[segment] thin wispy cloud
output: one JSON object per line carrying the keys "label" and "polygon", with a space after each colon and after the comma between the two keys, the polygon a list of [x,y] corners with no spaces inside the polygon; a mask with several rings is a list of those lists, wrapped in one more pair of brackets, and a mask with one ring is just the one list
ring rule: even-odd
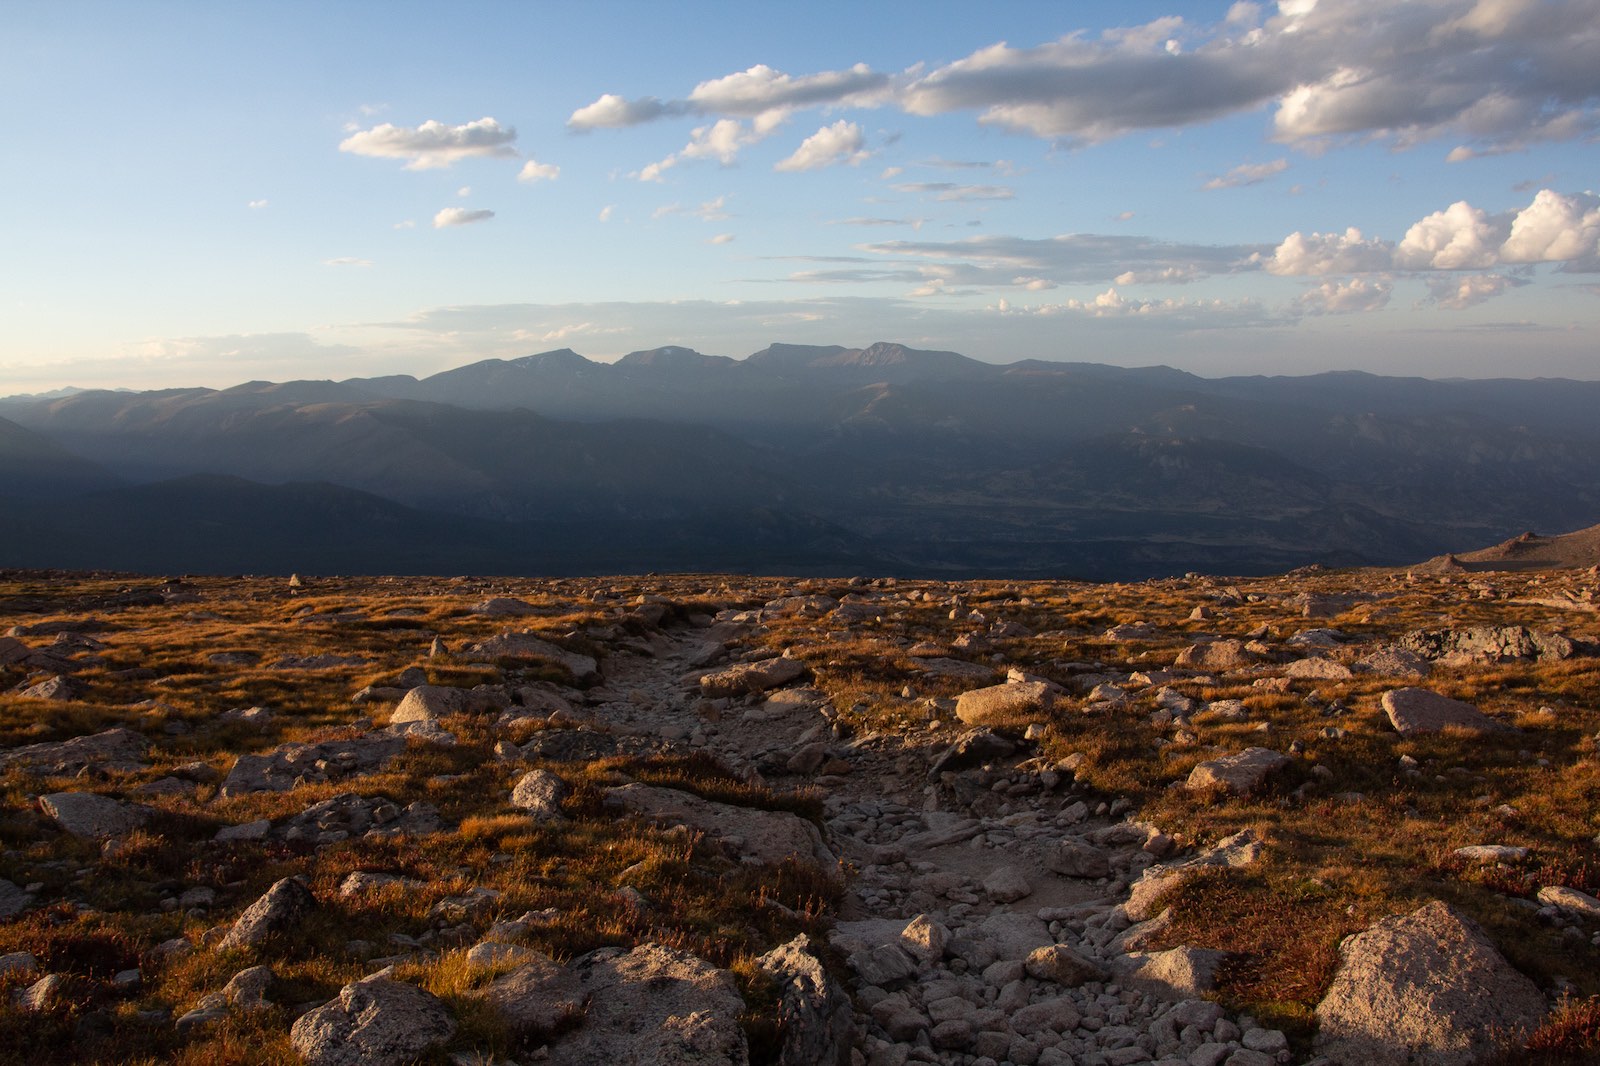
{"label": "thin wispy cloud", "polygon": [[457,227],[485,221],[494,217],[496,212],[486,209],[469,209],[458,207],[448,207],[439,211],[433,218],[433,227],[438,228]]}

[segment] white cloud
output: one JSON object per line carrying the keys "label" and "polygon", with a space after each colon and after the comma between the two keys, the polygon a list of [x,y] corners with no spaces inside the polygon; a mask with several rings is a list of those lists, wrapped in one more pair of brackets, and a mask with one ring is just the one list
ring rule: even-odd
{"label": "white cloud", "polygon": [[704,202],[695,207],[685,208],[679,203],[666,204],[655,209],[652,213],[652,219],[659,219],[675,215],[684,214],[706,222],[723,221],[733,216],[726,209],[727,196],[723,195],[713,200]]}
{"label": "white cloud", "polygon": [[1012,284],[1023,288],[1029,291],[1045,291],[1057,288],[1058,284],[1047,278],[1028,276],[1018,276],[1012,279]]}
{"label": "white cloud", "polygon": [[1281,158],[1270,162],[1261,164],[1244,164],[1234,167],[1225,174],[1208,180],[1202,187],[1207,190],[1211,190],[1240,187],[1258,184],[1288,169],[1288,161]]}
{"label": "white cloud", "polygon": [[794,153],[774,166],[774,170],[791,172],[816,169],[840,163],[856,165],[868,158],[870,153],[864,149],[865,138],[861,126],[840,119],[831,125],[820,128],[816,133],[805,139]]}
{"label": "white cloud", "polygon": [[963,202],[981,200],[1009,200],[1014,198],[1014,190],[1008,187],[993,185],[965,185],[947,182],[921,182],[917,183],[903,183],[892,186],[896,191],[920,194],[932,194],[937,201],[952,202]]}
{"label": "white cloud", "polygon": [[540,163],[530,158],[523,166],[518,175],[518,180],[522,182],[534,182],[544,180],[554,180],[559,177],[560,167],[554,164]]}
{"label": "white cloud", "polygon": [[1591,259],[1600,254],[1600,198],[1591,193],[1566,196],[1544,188],[1538,192],[1530,205],[1517,213],[1511,224],[1509,234],[1500,250],[1499,261],[1505,263],[1527,263]]}
{"label": "white cloud", "polygon": [[888,166],[879,175],[880,180],[888,181],[901,175],[904,173],[905,168],[900,166]]}
{"label": "white cloud", "polygon": [[415,224],[414,220],[402,220],[402,221],[395,223],[392,228],[399,230],[408,230],[414,228]]}
{"label": "white cloud", "polygon": [[261,209],[267,207],[269,202],[267,199],[260,199],[249,201],[247,205],[250,209]]}
{"label": "white cloud", "polygon": [[631,102],[616,94],[604,94],[594,102],[573,112],[568,121],[568,126],[575,130],[587,130],[599,128],[620,128],[648,122],[668,114],[680,113],[678,109],[650,96]]}
{"label": "white cloud", "polygon": [[481,209],[472,210],[459,207],[449,207],[441,210],[434,216],[433,222],[434,228],[442,228],[460,226],[487,220],[494,217],[495,212],[491,210]]}
{"label": "white cloud", "polygon": [[1483,269],[1496,265],[1499,248],[1508,235],[1509,221],[1504,218],[1495,218],[1463,201],[1457,201],[1444,210],[1433,213],[1411,226],[1395,251],[1394,264],[1403,269]]}
{"label": "white cloud", "polygon": [[1157,270],[1141,271],[1126,271],[1116,276],[1112,281],[1117,285],[1154,284],[1180,284],[1198,280],[1202,276],[1195,268],[1191,267],[1168,267]]}
{"label": "white cloud", "polygon": [[884,99],[892,81],[888,76],[874,72],[864,64],[857,64],[848,69],[794,77],[759,63],[744,71],[700,83],[689,93],[688,104],[701,112],[750,116],[805,107],[874,106]]}
{"label": "white cloud", "polygon": [[1017,307],[1004,300],[988,310],[1010,316],[1036,316],[1049,317],[1065,315],[1093,319],[1150,320],[1175,320],[1190,325],[1201,325],[1208,319],[1216,319],[1218,324],[1236,325],[1260,318],[1260,309],[1253,301],[1195,300],[1174,299],[1150,300],[1127,299],[1112,287],[1087,300],[1072,298],[1056,303]]}
{"label": "white cloud", "polygon": [[1480,304],[1512,288],[1527,283],[1504,275],[1492,274],[1462,276],[1456,275],[1440,276],[1429,280],[1430,302],[1444,309],[1463,309]]}
{"label": "white cloud", "polygon": [[406,169],[424,169],[448,167],[460,159],[475,157],[513,157],[517,154],[512,145],[517,136],[513,127],[503,127],[491,116],[462,125],[448,126],[432,119],[415,128],[398,127],[387,123],[353,134],[340,143],[339,150],[365,156],[406,159]]}
{"label": "white cloud", "polygon": [[457,189],[456,195],[461,198],[470,197],[472,190],[470,186],[463,186]]}
{"label": "white cloud", "polygon": [[362,267],[368,267],[372,266],[372,261],[367,259],[355,257],[337,257],[324,260],[324,265],[332,267],[343,267],[347,266]]}
{"label": "white cloud", "polygon": [[1298,231],[1288,236],[1274,251],[1271,258],[1261,260],[1268,273],[1283,276],[1342,274],[1388,270],[1393,264],[1393,245],[1378,239],[1366,239],[1358,228],[1351,227],[1342,234],[1302,233]]}
{"label": "white cloud", "polygon": [[740,149],[746,145],[754,142],[760,138],[747,133],[742,123],[733,119],[722,119],[709,126],[699,127],[692,131],[690,143],[679,153],[683,158],[712,158],[725,165],[731,165],[735,160]]}
{"label": "white cloud", "polygon": [[730,243],[735,240],[735,235],[731,233],[721,233],[707,239],[705,243],[712,245],[722,245]]}
{"label": "white cloud", "polygon": [[1413,3],[1284,1],[1269,16],[1255,3],[1235,3],[1221,20],[1208,23],[1170,16],[1093,35],[1081,30],[1029,48],[995,43],[927,71],[920,63],[899,74],[877,73],[864,65],[794,76],[761,65],[700,83],[682,100],[604,96],[571,116],[573,128],[618,127],[684,113],[751,119],[760,127],[803,109],[895,107],[916,116],[975,111],[978,121],[1041,137],[1093,143],[1135,131],[1185,127],[1268,107],[1275,138],[1309,148],[1343,137],[1375,138],[1401,148],[1447,134],[1460,140],[1455,159],[1512,150],[1535,141],[1580,140],[1600,130],[1600,43],[1591,0],[1419,0]]}
{"label": "white cloud", "polygon": [[600,211],[597,216],[599,221],[603,223],[609,222],[615,214],[615,205],[606,205]]}
{"label": "white cloud", "polygon": [[1354,278],[1347,281],[1330,280],[1302,294],[1296,301],[1296,307],[1304,313],[1313,315],[1355,313],[1379,310],[1388,304],[1393,284],[1383,279]]}

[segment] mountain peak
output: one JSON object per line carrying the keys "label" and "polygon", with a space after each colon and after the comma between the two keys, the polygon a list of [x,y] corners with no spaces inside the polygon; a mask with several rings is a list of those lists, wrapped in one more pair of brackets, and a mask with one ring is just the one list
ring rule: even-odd
{"label": "mountain peak", "polygon": [[631,352],[619,359],[614,365],[629,368],[647,367],[658,369],[688,369],[730,364],[734,361],[726,357],[709,356],[687,347],[669,345],[652,349]]}

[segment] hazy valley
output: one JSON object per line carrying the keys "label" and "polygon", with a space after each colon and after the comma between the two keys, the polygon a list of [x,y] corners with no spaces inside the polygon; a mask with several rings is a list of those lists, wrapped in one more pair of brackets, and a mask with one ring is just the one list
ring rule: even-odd
{"label": "hazy valley", "polygon": [[563,574],[665,570],[1136,578],[1186,572],[1268,573],[1314,562],[1336,565],[1398,564],[1532,530],[1585,527],[1599,511],[1600,383],[1558,380],[1436,381],[1357,374],[1207,379],[1173,370],[1032,361],[1003,365],[878,343],[864,349],[775,345],[740,361],[669,346],[598,364],[565,349],[510,361],[492,360],[433,375],[138,392],[97,392],[0,400],[0,471],[5,474],[7,564],[171,570]]}

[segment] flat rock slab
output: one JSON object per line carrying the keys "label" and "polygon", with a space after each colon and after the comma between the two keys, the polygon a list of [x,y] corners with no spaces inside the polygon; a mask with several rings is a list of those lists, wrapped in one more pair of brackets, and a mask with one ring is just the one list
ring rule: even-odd
{"label": "flat rock slab", "polygon": [[1174,662],[1174,668],[1207,671],[1223,671],[1244,669],[1253,666],[1259,661],[1259,657],[1249,650],[1243,641],[1232,639],[1224,639],[1189,646],[1179,653]]}
{"label": "flat rock slab", "polygon": [[0,919],[9,918],[26,910],[33,903],[33,896],[26,892],[19,886],[7,879],[0,879]]}
{"label": "flat rock slab", "polygon": [[147,808],[130,804],[93,793],[62,792],[41,796],[39,802],[45,813],[55,821],[60,828],[74,836],[87,839],[96,839],[124,835],[144,824],[152,812]]}
{"label": "flat rock slab", "polygon": [[291,1042],[307,1066],[397,1066],[414,1061],[424,1051],[447,1042],[456,1032],[456,1021],[443,1001],[422,989],[392,980],[378,978],[347,984],[334,1000],[300,1017],[291,1028]]}
{"label": "flat rock slab", "polygon": [[748,1044],[738,1019],[745,1006],[731,974],[691,954],[654,943],[646,943],[626,952],[619,948],[602,949],[575,961],[561,975],[546,974],[560,985],[560,998],[581,1005],[574,1018],[577,1026],[549,1041],[547,1062],[560,1066],[747,1066]]}
{"label": "flat rock slab", "polygon": [[407,747],[404,734],[377,731],[358,738],[326,741],[316,744],[290,743],[261,755],[247,754],[239,756],[221,785],[221,796],[230,797],[265,791],[280,792],[292,790],[297,784],[336,781],[381,770]]}
{"label": "flat rock slab", "polygon": [[804,664],[798,660],[780,657],[740,664],[700,676],[699,683],[702,694],[710,698],[744,695],[778,687],[799,679],[807,673]]}
{"label": "flat rock slab", "polygon": [[976,726],[1014,724],[1041,718],[1053,707],[1055,698],[1054,687],[1044,682],[1025,681],[991,686],[962,693],[957,700],[956,715],[963,723]]}
{"label": "flat rock slab", "polygon": [[136,772],[149,766],[143,759],[149,744],[143,736],[125,728],[114,728],[95,734],[72,738],[63,742],[31,744],[0,753],[0,770],[16,767],[35,774],[50,776],[72,776],[85,769],[124,773]]}
{"label": "flat rock slab", "polygon": [[1469,1066],[1487,1057],[1502,1041],[1511,1042],[1537,1027],[1547,1011],[1544,998],[1533,982],[1510,966],[1477,925],[1438,900],[1412,913],[1386,918],[1341,944],[1341,965],[1316,1012],[1320,1027],[1315,1049],[1338,1066]]}
{"label": "flat rock slab", "polygon": [[579,682],[591,680],[599,675],[598,662],[592,657],[568,651],[525,631],[503,633],[478,643],[466,645],[459,655],[468,658],[494,661],[500,659],[547,661],[561,666]]}
{"label": "flat rock slab", "polygon": [[1402,736],[1437,733],[1450,728],[1479,733],[1512,732],[1512,727],[1488,717],[1471,704],[1448,698],[1426,689],[1407,687],[1384,693],[1381,702],[1392,726]]}
{"label": "flat rock slab", "polygon": [[1537,894],[1538,901],[1548,906],[1554,906],[1575,915],[1594,921],[1600,921],[1600,899],[1578,890],[1562,886],[1547,886],[1541,888]]}
{"label": "flat rock slab", "polygon": [[1292,760],[1283,754],[1262,747],[1251,747],[1236,753],[1200,763],[1192,771],[1186,783],[1188,788],[1195,789],[1219,786],[1230,794],[1247,795],[1261,785],[1267,777],[1290,764]]}
{"label": "flat rock slab", "polygon": [[686,825],[720,841],[726,849],[746,860],[777,865],[789,857],[815,863],[829,870],[838,862],[823,842],[821,834],[811,822],[787,812],[761,810],[710,801],[679,790],[634,783],[605,790],[604,803],[609,807],[634,813],[660,826]]}

